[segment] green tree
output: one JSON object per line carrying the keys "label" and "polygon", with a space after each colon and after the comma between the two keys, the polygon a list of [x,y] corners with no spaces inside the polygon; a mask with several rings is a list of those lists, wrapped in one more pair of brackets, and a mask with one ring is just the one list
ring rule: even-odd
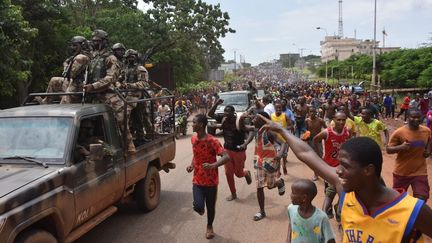
{"label": "green tree", "polygon": [[2,54],[2,58],[0,58],[0,94],[2,98],[2,103],[14,103],[12,102],[6,102],[12,98],[17,90],[22,86],[26,86],[31,75],[30,70],[32,60],[23,54],[23,50],[28,47],[30,43],[37,33],[37,30],[30,27],[28,22],[22,17],[22,8],[16,5],[12,4],[10,0],[0,1],[0,47]]}

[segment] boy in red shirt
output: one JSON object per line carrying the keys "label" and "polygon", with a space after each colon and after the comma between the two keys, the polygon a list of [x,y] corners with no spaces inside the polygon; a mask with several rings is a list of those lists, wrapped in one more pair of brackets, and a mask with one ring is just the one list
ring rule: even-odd
{"label": "boy in red shirt", "polygon": [[[335,126],[333,127],[329,127],[321,132],[312,139],[314,143],[316,148],[318,147],[320,142],[324,139],[324,147],[325,149],[323,159],[327,164],[333,167],[337,167],[340,163],[338,158],[340,147],[344,142],[350,138],[349,131],[345,125],[346,119],[346,113],[338,111],[335,115],[333,119]],[[327,214],[329,218],[333,218],[333,214],[332,203],[334,198],[336,194],[336,188],[332,185],[325,181],[325,199],[323,205],[323,209]],[[339,220],[337,209],[337,203],[335,206],[336,219]]]}
{"label": "boy in red shirt", "polygon": [[[207,208],[207,225],[206,238],[210,239],[214,237],[214,233],[212,224],[215,216],[215,205],[217,196],[218,174],[218,167],[224,164],[230,160],[228,153],[224,149],[218,140],[211,135],[206,133],[207,119],[206,115],[202,114],[199,114],[194,117],[192,128],[197,134],[192,136],[191,140],[193,149],[193,156],[192,163],[187,168],[188,173],[194,171],[193,176],[193,208],[198,214],[203,215],[205,211],[204,204]],[[217,160],[216,155],[222,156]]]}

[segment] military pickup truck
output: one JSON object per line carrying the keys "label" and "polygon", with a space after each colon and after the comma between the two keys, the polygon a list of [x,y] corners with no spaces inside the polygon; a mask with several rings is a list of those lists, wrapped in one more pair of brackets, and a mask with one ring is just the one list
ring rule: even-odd
{"label": "military pickup truck", "polygon": [[119,126],[116,122],[111,108],[102,104],[50,104],[44,105],[24,106],[0,111],[0,242],[72,242],[116,212],[119,203],[133,199],[142,211],[147,212],[158,206],[161,190],[159,171],[173,169],[176,165],[171,162],[175,156],[175,133],[158,134],[150,141],[138,146],[134,154],[126,154],[125,143],[119,132]]}

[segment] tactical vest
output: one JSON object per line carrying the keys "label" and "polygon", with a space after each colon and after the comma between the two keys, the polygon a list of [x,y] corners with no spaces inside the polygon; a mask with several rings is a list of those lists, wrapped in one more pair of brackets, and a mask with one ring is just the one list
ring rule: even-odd
{"label": "tactical vest", "polygon": [[93,83],[105,77],[106,75],[107,68],[106,67],[106,60],[111,54],[111,53],[107,51],[103,53],[99,53],[95,56],[93,58],[90,63],[89,68],[89,72],[88,83]]}
{"label": "tactical vest", "polygon": [[125,82],[128,83],[134,83],[138,81],[137,69],[138,67],[139,66],[135,65],[131,67],[129,67],[129,66],[125,68]]}

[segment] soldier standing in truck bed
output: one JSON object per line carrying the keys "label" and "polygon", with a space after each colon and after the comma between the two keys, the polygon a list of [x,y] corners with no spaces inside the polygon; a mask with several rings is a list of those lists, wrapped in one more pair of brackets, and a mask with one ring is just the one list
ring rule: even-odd
{"label": "soldier standing in truck bed", "polygon": [[[84,85],[84,89],[85,93],[90,92],[96,92],[96,96],[92,100],[93,103],[104,103],[112,107],[114,111],[121,110],[124,104],[122,100],[115,93],[111,91],[115,89],[115,85],[120,73],[120,67],[117,59],[108,48],[108,33],[102,30],[95,30],[92,34],[92,39],[94,51],[92,53],[93,58],[90,63],[88,73],[88,83]],[[115,112],[115,116],[123,136],[127,136],[127,151],[131,153],[135,152],[135,147],[132,141],[132,137],[129,131],[128,126],[124,127],[123,123],[125,118],[123,112]]]}
{"label": "soldier standing in truck bed", "polygon": [[[148,80],[148,76],[147,71],[144,66],[138,64],[138,52],[132,49],[128,49],[125,54],[125,66],[122,72],[122,75],[117,85],[121,88],[130,89],[145,89],[149,87],[147,80]],[[128,104],[127,115],[131,117],[131,127],[133,132],[135,132],[135,137],[138,141],[144,139],[144,135],[143,126],[144,125],[146,132],[151,131],[151,125],[148,121],[147,117],[142,117],[143,114],[146,114],[144,110],[145,106],[141,106],[140,104],[136,103]],[[127,95],[127,101],[136,101],[142,98],[142,91],[136,91],[134,92],[129,92]],[[121,110],[117,112],[123,112]]]}

